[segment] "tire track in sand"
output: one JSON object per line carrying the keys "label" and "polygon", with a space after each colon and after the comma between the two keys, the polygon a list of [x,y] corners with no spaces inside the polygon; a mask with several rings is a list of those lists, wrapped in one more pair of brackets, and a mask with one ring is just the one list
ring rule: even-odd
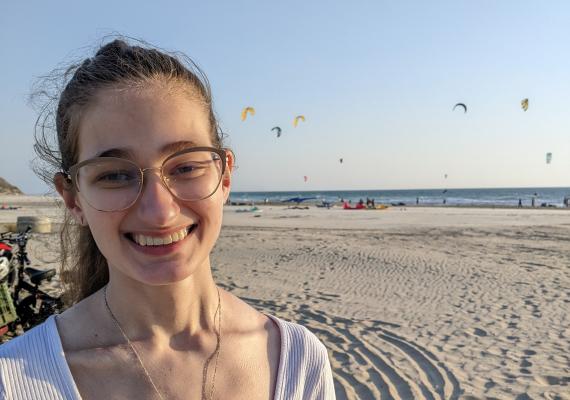
{"label": "tire track in sand", "polygon": [[435,355],[423,347],[396,334],[390,329],[398,326],[380,321],[354,320],[327,315],[304,304],[299,305],[289,301],[281,302],[241,297],[248,303],[260,310],[304,325],[322,340],[328,348],[334,376],[337,399],[402,399],[453,400],[458,399],[462,391],[456,377]]}

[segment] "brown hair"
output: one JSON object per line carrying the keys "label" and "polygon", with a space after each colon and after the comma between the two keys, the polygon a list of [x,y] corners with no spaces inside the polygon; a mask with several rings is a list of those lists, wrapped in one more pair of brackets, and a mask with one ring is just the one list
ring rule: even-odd
{"label": "brown hair", "polygon": [[[34,149],[37,155],[33,168],[37,175],[53,187],[55,173],[67,171],[78,161],[78,145],[79,127],[82,114],[102,89],[114,87],[139,88],[153,82],[171,83],[190,90],[194,98],[200,99],[209,114],[212,144],[221,148],[224,136],[220,129],[213,109],[210,86],[206,76],[191,59],[181,53],[167,53],[138,40],[136,45],[130,44],[121,37],[101,46],[94,56],[62,69],[56,69],[49,75],[40,79],[40,86],[35,89],[31,97],[33,103],[41,105],[35,127],[35,142]],[[74,223],[70,213],[66,210],[60,234],[61,244],[61,279],[64,286],[66,304],[71,305],[85,298],[103,287],[109,280],[107,261],[98,248],[89,228]]]}

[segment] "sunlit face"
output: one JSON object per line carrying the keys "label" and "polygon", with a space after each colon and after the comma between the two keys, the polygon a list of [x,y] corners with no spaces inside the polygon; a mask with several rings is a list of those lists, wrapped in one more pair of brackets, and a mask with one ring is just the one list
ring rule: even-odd
{"label": "sunlit face", "polygon": [[[219,234],[222,221],[223,204],[229,193],[230,182],[229,171],[225,174],[217,191],[207,199],[191,202],[180,201],[171,194],[160,179],[157,172],[153,171],[146,174],[143,190],[135,204],[126,210],[115,212],[98,211],[90,206],[80,192],[75,197],[76,208],[74,214],[84,218],[100,250],[107,260],[112,273],[117,273],[145,284],[158,285],[177,282],[187,278],[201,268],[209,268],[209,255]],[[151,89],[139,90],[105,90],[99,94],[94,104],[90,106],[82,118],[79,129],[79,162],[106,154],[131,160],[143,168],[160,167],[163,161],[175,151],[175,144],[186,146],[213,146],[209,133],[210,127],[207,112],[201,104],[190,96],[158,86]],[[159,246],[143,246],[139,244],[142,239],[148,242],[149,238],[161,240],[166,244],[170,239],[171,244]]]}

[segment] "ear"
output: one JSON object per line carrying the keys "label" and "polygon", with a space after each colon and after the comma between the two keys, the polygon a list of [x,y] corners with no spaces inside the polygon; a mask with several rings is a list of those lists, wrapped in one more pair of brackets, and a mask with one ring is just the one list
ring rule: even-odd
{"label": "ear", "polygon": [[87,225],[85,217],[82,209],[79,203],[75,189],[71,181],[67,176],[60,172],[55,174],[54,179],[55,188],[62,198],[66,207],[70,212],[78,223],[84,226]]}
{"label": "ear", "polygon": [[230,150],[225,150],[226,154],[226,168],[223,176],[222,177],[222,189],[224,197],[224,203],[226,202],[230,194],[231,184],[231,175],[233,171],[235,164],[235,158],[234,153]]}

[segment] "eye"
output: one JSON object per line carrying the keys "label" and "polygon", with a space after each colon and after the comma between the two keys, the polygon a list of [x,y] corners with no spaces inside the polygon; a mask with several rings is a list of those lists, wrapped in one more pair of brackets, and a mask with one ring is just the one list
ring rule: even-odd
{"label": "eye", "polygon": [[96,181],[99,182],[105,181],[108,182],[123,182],[132,180],[134,178],[130,172],[126,171],[125,172],[119,171],[113,171],[115,172],[104,173],[97,177]]}
{"label": "eye", "polygon": [[201,162],[188,162],[179,164],[169,169],[168,176],[174,179],[193,179],[203,175],[207,167],[207,163]]}
{"label": "eye", "polygon": [[138,183],[139,179],[137,175],[131,171],[125,170],[126,171],[116,170],[111,171],[102,172],[95,176],[92,180],[92,184],[98,187],[103,188],[120,188],[128,186],[134,183]]}

